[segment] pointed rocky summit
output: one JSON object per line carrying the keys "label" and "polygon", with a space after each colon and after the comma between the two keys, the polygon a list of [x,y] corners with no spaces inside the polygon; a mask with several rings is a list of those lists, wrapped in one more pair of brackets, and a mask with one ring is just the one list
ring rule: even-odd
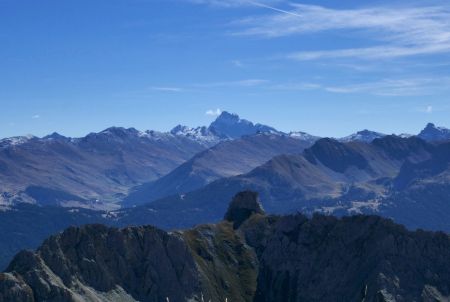
{"label": "pointed rocky summit", "polygon": [[260,214],[264,215],[265,213],[260,202],[258,193],[250,191],[244,191],[237,194],[233,199],[229,206],[224,218],[226,220],[234,223],[234,228],[237,229],[244,222],[254,214]]}

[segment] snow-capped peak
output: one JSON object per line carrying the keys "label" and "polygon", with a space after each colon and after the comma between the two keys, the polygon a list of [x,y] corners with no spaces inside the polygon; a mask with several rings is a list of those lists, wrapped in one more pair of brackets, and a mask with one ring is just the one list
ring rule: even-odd
{"label": "snow-capped peak", "polygon": [[175,127],[169,132],[173,135],[177,136],[181,136],[194,140],[202,142],[215,142],[220,140],[220,138],[218,137],[206,127],[201,127],[193,128],[186,126],[183,125],[179,125]]}
{"label": "snow-capped peak", "polygon": [[233,114],[223,111],[219,117],[210,125],[208,129],[210,131],[218,136],[225,138],[233,138],[231,139],[239,138],[246,135],[251,135],[263,132],[275,133],[279,131],[271,127],[261,124],[255,124],[247,120],[240,118],[237,114]]}
{"label": "snow-capped peak", "polygon": [[1,139],[0,142],[0,148],[3,148],[11,146],[15,146],[23,144],[37,137],[33,136],[34,135],[27,135],[25,136],[19,136]]}
{"label": "snow-capped peak", "polygon": [[346,137],[340,138],[339,141],[344,142],[356,141],[365,142],[369,143],[378,138],[383,138],[381,137],[387,136],[385,134],[368,130],[366,129],[350,135]]}
{"label": "snow-capped peak", "polygon": [[304,132],[296,131],[295,132],[291,132],[287,135],[289,136],[292,138],[293,138],[306,141],[313,142],[319,139],[320,139],[320,137],[314,136]]}

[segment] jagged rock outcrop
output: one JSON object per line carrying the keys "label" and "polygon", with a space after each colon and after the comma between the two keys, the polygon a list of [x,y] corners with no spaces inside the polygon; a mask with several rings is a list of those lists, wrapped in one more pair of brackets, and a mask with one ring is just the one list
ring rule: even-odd
{"label": "jagged rock outcrop", "polygon": [[62,233],[47,240],[35,253],[27,251],[18,254],[6,270],[16,273],[32,290],[36,301],[98,301],[162,301],[169,296],[175,301],[183,301],[194,296],[199,290],[199,280],[194,260],[186,244],[178,234],[169,234],[153,227],[132,227],[119,230],[100,225],[92,225],[79,228],[72,227]]}
{"label": "jagged rock outcrop", "polygon": [[63,301],[167,301],[216,301],[275,302],[296,301],[328,302],[340,301],[361,302],[402,301],[448,302],[450,298],[450,239],[447,234],[421,231],[411,232],[389,220],[374,216],[353,216],[340,219],[328,216],[315,215],[311,218],[302,215],[280,216],[265,215],[258,201],[258,194],[246,191],[238,194],[233,200],[223,222],[216,224],[202,225],[189,230],[169,233],[152,227],[130,227],[120,230],[99,225],[71,228],[49,239],[35,252],[26,251],[17,255],[4,274],[0,274],[0,301]]}
{"label": "jagged rock outcrop", "polygon": [[443,233],[411,232],[388,220],[374,216],[356,216],[339,219],[333,217],[317,216],[310,219],[298,215],[281,218],[259,258],[260,262],[255,302],[284,301],[359,301],[369,302],[388,301],[450,301],[450,241],[448,235]]}
{"label": "jagged rock outcrop", "polygon": [[259,200],[258,193],[250,191],[244,191],[239,193],[235,196],[230,204],[226,214],[225,213],[224,219],[228,221],[233,222],[234,228],[238,229],[240,225],[251,216],[254,214],[265,214],[261,204]]}

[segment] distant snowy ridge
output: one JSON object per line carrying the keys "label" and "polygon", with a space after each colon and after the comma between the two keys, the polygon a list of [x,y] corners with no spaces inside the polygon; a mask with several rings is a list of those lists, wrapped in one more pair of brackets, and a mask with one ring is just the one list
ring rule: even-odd
{"label": "distant snowy ridge", "polygon": [[387,135],[385,134],[368,130],[363,130],[358,132],[342,138],[338,139],[339,141],[344,142],[357,141],[369,143],[378,138],[381,138]]}

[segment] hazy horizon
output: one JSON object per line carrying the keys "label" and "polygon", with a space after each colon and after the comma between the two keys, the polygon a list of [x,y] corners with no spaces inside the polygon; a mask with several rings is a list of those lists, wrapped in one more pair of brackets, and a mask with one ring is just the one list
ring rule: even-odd
{"label": "hazy horizon", "polygon": [[[56,133],[67,137],[76,138],[83,137],[91,133],[97,133],[105,130],[112,127],[130,128],[134,128],[140,131],[156,131],[164,133],[166,132],[170,132],[172,129],[181,124],[175,124],[171,127],[166,129],[139,128],[132,126],[122,125],[111,125],[104,128],[94,130],[87,132],[83,134],[75,135],[67,135],[64,133],[57,131],[52,131],[39,135],[32,133],[28,133],[20,135],[16,135],[3,137],[0,136],[0,140],[12,137],[23,136],[29,136],[42,137]],[[372,129],[364,128],[358,129],[353,132],[348,133],[340,136],[326,135],[319,135],[315,133],[306,132],[301,129],[290,129],[284,130],[274,127],[276,130],[281,131],[286,133],[295,132],[305,132],[309,134],[318,136],[322,137],[339,138],[347,136],[355,133],[361,131],[366,130],[378,132],[388,135],[395,135],[408,134],[415,135],[419,133],[429,123],[435,124],[435,126],[440,127],[444,126],[429,121],[415,132],[406,132],[406,131],[394,133],[395,132],[385,132],[379,131]],[[239,115],[240,119],[246,119],[245,117],[241,116],[237,112],[222,110],[219,107],[214,110],[206,110],[205,115],[209,116],[213,119],[210,122],[214,121],[219,115],[218,112],[227,112]],[[209,123],[204,125],[181,125],[183,126],[187,126],[192,128],[205,126],[209,126]],[[250,122],[264,124],[268,126],[273,126],[273,125],[262,123],[258,121],[254,121],[250,120]]]}

